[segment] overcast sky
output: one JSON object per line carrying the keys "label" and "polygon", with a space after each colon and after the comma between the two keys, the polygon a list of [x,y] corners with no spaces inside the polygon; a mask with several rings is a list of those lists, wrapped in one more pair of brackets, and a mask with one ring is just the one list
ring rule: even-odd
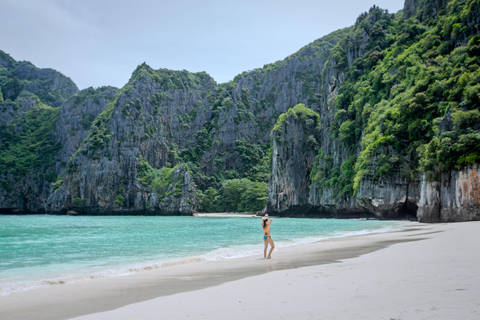
{"label": "overcast sky", "polygon": [[393,13],[403,8],[404,0],[246,0],[239,1],[217,0],[50,0],[0,0],[0,49],[11,55],[15,60],[26,60],[41,68],[53,68],[71,78],[80,89],[110,85],[120,88],[127,83],[135,67],[144,62],[155,69],[164,68],[176,70],[185,69],[192,72],[205,71],[219,83],[230,81],[238,74],[283,59],[309,43],[336,30],[353,25],[359,14],[367,10],[374,4]]}

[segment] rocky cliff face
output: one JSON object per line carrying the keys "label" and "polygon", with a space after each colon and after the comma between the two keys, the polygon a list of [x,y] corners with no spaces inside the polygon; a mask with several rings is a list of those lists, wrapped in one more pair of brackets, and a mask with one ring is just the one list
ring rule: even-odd
{"label": "rocky cliff face", "polygon": [[359,190],[355,196],[355,201],[354,208],[363,209],[381,219],[408,219],[413,220],[417,218],[417,213],[421,180],[416,180],[410,181],[407,177],[397,176],[377,180],[373,178],[373,173],[365,177],[361,182]]}
{"label": "rocky cliff face", "polygon": [[[205,174],[209,175],[230,170],[244,171],[251,165],[244,160],[237,150],[239,141],[243,140],[248,144],[260,144],[266,149],[270,143],[270,131],[279,116],[295,105],[301,103],[305,104],[314,109],[318,108],[320,103],[319,93],[322,87],[322,74],[331,49],[348,34],[350,28],[345,28],[315,41],[285,59],[248,72],[244,72],[236,77],[228,88],[228,92],[226,98],[219,102],[220,110],[213,129],[214,136],[212,141],[218,141],[218,144],[212,144],[205,157]],[[222,159],[221,163],[216,163],[208,159]]]}
{"label": "rocky cliff face", "polygon": [[60,109],[60,114],[53,133],[54,140],[61,145],[56,161],[59,171],[63,170],[69,159],[78,149],[86,138],[94,121],[100,113],[104,111],[106,107],[112,100],[118,89],[113,87],[102,87],[97,89],[89,88],[81,91],[76,95],[71,97],[64,103]]}
{"label": "rocky cliff face", "polygon": [[0,50],[0,87],[1,91],[0,102],[0,207],[3,212],[43,212],[46,197],[49,195],[51,182],[55,180],[57,164],[52,160],[59,148],[53,138],[54,127],[59,115],[60,108],[58,106],[65,102],[70,96],[78,92],[76,85],[68,78],[53,69],[40,69],[27,62],[18,62]]}
{"label": "rocky cliff face", "polygon": [[[10,172],[0,177],[8,187],[0,191],[0,206],[7,212],[44,212],[46,205],[46,200],[50,194],[57,175],[62,173],[72,154],[78,149],[90,130],[91,123],[104,109],[106,104],[114,95],[116,88],[100,88],[96,90],[87,89],[79,93],[79,95],[71,98],[59,108],[45,107],[38,97],[31,93],[24,90],[17,98],[14,103],[5,103],[2,142],[13,146],[4,151],[13,157],[11,161],[18,161],[23,166],[10,167]],[[25,163],[15,155],[19,148],[35,149],[32,154],[44,153],[39,160],[31,163]],[[45,145],[36,147],[32,145],[43,140]],[[38,128],[39,124],[45,127]],[[10,135],[15,133],[15,137]]]}
{"label": "rocky cliff face", "polygon": [[314,214],[311,210],[312,206],[308,202],[311,181],[310,174],[313,167],[316,152],[319,146],[317,141],[320,131],[320,118],[317,114],[303,105],[299,104],[280,117],[275,127],[272,131],[272,169],[269,184],[267,211],[277,215],[285,215],[306,216]]}
{"label": "rocky cliff face", "polygon": [[[72,188],[71,184],[63,185],[48,197],[45,206],[47,213],[66,213],[71,212],[85,214],[104,214],[111,215],[128,214],[187,215],[192,215],[195,207],[195,186],[191,174],[181,165],[171,171],[168,182],[164,187],[153,192],[150,188],[144,187],[139,182],[133,187],[127,183],[121,170],[113,173],[122,174],[122,178],[117,184],[117,194],[111,194],[105,186],[95,187],[94,183],[102,179],[112,172],[103,172],[95,175],[93,182],[84,179]],[[91,178],[92,174],[86,173],[87,177]],[[114,186],[115,181],[109,181]]]}
{"label": "rocky cliff face", "polygon": [[[342,30],[309,45],[285,60],[238,76],[234,83],[218,87],[209,76],[163,70],[152,71],[148,66],[141,66],[135,71],[131,81],[125,86],[106,110],[93,124],[93,129],[78,151],[72,157],[59,188],[48,201],[52,203],[48,208],[54,212],[71,209],[81,210],[74,202],[81,203],[85,212],[99,213],[111,210],[128,213],[149,212],[171,212],[171,210],[155,204],[158,197],[152,189],[139,183],[139,165],[144,158],[154,171],[175,166],[180,160],[192,162],[197,171],[193,178],[197,186],[202,187],[205,182],[203,175],[207,177],[230,170],[241,171],[255,165],[255,159],[243,157],[237,151],[239,147],[261,144],[269,145],[269,132],[279,114],[298,102],[312,102],[315,108],[315,92],[321,89],[320,77],[330,50],[347,31]],[[190,208],[180,212],[193,211],[196,201],[187,197]],[[71,149],[64,151],[69,143],[62,142],[61,154],[68,154]],[[80,179],[91,180],[91,184],[77,183]],[[78,133],[73,136],[76,142],[73,147],[78,146]]]}
{"label": "rocky cliff face", "polygon": [[[32,63],[22,61],[16,63],[12,71],[12,76],[18,78],[20,81],[25,80],[23,90],[30,92],[38,96],[45,103],[53,107],[58,107],[70,97],[78,92],[78,89],[74,82],[60,73],[52,69],[40,69],[31,64]],[[55,95],[51,96],[53,92]]]}
{"label": "rocky cliff face", "polygon": [[[1,212],[35,212],[42,207],[43,202],[49,191],[49,183],[44,179],[44,175],[47,170],[43,164],[38,164],[32,161],[33,152],[29,150],[18,149],[17,141],[31,138],[36,139],[35,135],[26,135],[24,132],[28,123],[26,120],[37,116],[37,111],[41,113],[40,102],[38,98],[29,92],[23,92],[16,98],[15,102],[0,103],[0,113],[3,119],[3,123],[0,119],[0,149],[4,157],[0,163],[0,204]],[[56,118],[55,112],[46,109],[44,115]],[[29,158],[27,161],[16,156],[26,153]],[[39,142],[35,140],[30,142],[30,144]],[[52,128],[47,126],[47,130]]]}
{"label": "rocky cliff face", "polygon": [[[474,175],[464,173],[463,189],[470,185],[468,190],[453,191],[455,187],[446,182],[445,172],[441,182],[428,183],[418,171],[419,164],[415,149],[405,152],[400,149],[395,150],[395,144],[402,144],[391,135],[387,137],[380,134],[391,119],[378,111],[386,106],[386,101],[378,101],[374,107],[370,105],[372,100],[364,99],[373,88],[379,91],[384,90],[382,85],[369,86],[350,80],[360,76],[353,74],[362,68],[361,60],[368,67],[383,58],[382,47],[390,45],[385,41],[386,27],[390,23],[387,16],[381,24],[382,12],[373,8],[370,12],[362,15],[357,19],[357,23],[345,40],[338,43],[324,67],[321,100],[317,109],[322,121],[322,128],[318,139],[320,148],[314,161],[311,176],[299,182],[290,176],[295,174],[296,167],[272,168],[272,176],[278,181],[277,185],[269,186],[269,203],[278,204],[278,198],[283,199],[282,206],[267,206],[268,211],[272,213],[280,212],[294,215],[292,209],[297,208],[306,209],[321,216],[346,217],[369,215],[383,219],[417,219],[417,210],[422,221],[455,221],[474,220],[478,204],[466,202],[466,210],[461,210],[454,199],[465,192],[475,193],[475,182],[465,182],[474,179]],[[445,10],[446,1],[439,1],[434,9],[431,2],[406,1],[406,16],[416,16],[431,23],[435,23],[436,13]],[[304,190],[309,188],[308,201],[297,194],[291,195],[293,189],[289,184],[301,185]],[[445,209],[443,220],[431,214],[442,205],[441,191],[449,209]],[[461,45],[465,45],[468,33],[476,30],[465,28],[463,40],[459,33],[453,37],[452,41]],[[397,74],[398,67],[390,63],[383,74],[384,79]],[[412,108],[423,103],[423,94],[410,98],[407,105]],[[349,100],[345,93],[352,86],[365,87]],[[466,25],[477,18],[475,6],[471,6],[466,19]],[[444,185],[436,197],[434,186]],[[401,138],[410,139],[416,134],[411,132]],[[298,159],[289,159],[290,162],[304,161],[301,155]],[[284,190],[288,190],[290,196],[283,198]],[[295,130],[294,124],[284,130]],[[395,100],[394,94],[390,93],[389,99]],[[473,137],[475,131],[469,131],[469,137]],[[296,214],[302,215],[302,211],[297,209]],[[355,109],[361,111],[354,117]],[[470,147],[464,147],[466,152],[470,152]],[[284,177],[289,181],[283,182],[280,177]],[[284,157],[299,157],[291,154]],[[397,128],[405,124],[397,123]],[[453,122],[448,130],[453,130]],[[445,134],[454,137],[455,133]],[[294,199],[303,199],[300,203]],[[445,125],[443,120],[439,126]],[[379,122],[376,117],[382,118]]]}
{"label": "rocky cliff face", "polygon": [[[355,162],[361,149],[357,145],[356,150],[350,147],[335,134],[348,111],[343,111],[343,115],[338,111],[340,91],[348,74],[352,68],[356,68],[354,62],[370,51],[372,47],[382,45],[382,33],[386,32],[383,28],[388,22],[380,25],[379,21],[383,19],[390,19],[389,15],[379,8],[373,7],[370,11],[363,14],[358,18],[355,26],[349,30],[346,35],[337,45],[326,62],[322,74],[322,84],[320,100],[316,109],[321,119],[322,126],[318,135],[318,140],[320,151],[310,158],[313,163],[313,175],[311,179],[302,182],[310,191],[307,198],[303,201],[302,205],[308,207],[311,213],[322,216],[333,217],[353,217],[376,216],[380,218],[394,218],[405,217],[407,210],[411,215],[411,203],[405,199],[409,197],[415,199],[416,188],[410,183],[401,178],[384,179],[380,182],[372,177],[366,176],[360,184],[360,192],[354,197],[352,187],[346,180],[353,180]],[[291,174],[284,172],[279,174],[288,176]],[[294,169],[286,168],[287,172]],[[291,207],[298,204],[290,203]],[[288,207],[288,203],[283,206]]]}
{"label": "rocky cliff face", "polygon": [[[280,117],[272,133],[273,148],[271,173],[267,206],[267,212],[271,214],[293,216],[314,216],[343,218],[366,217],[376,217],[382,219],[416,219],[417,206],[420,196],[420,180],[409,180],[404,176],[395,176],[378,180],[374,176],[375,165],[372,165],[372,172],[365,175],[361,182],[359,191],[354,195],[340,199],[334,191],[338,187],[331,183],[340,183],[339,179],[327,181],[318,180],[329,174],[326,167],[330,167],[334,159],[325,155],[322,144],[322,131],[319,126],[313,126],[313,120],[303,120],[295,111],[296,107]],[[351,165],[349,158],[337,169],[348,171],[344,164]],[[320,119],[319,114],[311,115],[309,119]]]}
{"label": "rocky cliff face", "polygon": [[480,166],[477,164],[462,169],[440,174],[441,175],[438,181],[429,181],[424,178],[422,182],[421,191],[421,196],[419,200],[418,219],[422,222],[451,222],[480,220]]}
{"label": "rocky cliff face", "polygon": [[[192,134],[205,122],[208,114],[202,106],[208,106],[209,102],[202,95],[213,88],[215,84],[211,78],[205,74],[192,74],[185,72],[155,71],[143,64],[134,73],[129,83],[116,94],[114,98],[92,124],[92,129],[80,148],[71,158],[58,189],[47,199],[48,212],[63,212],[70,210],[92,214],[103,214],[113,212],[119,214],[191,214],[195,207],[195,187],[191,174],[182,166],[176,166],[178,149],[189,148],[196,142]],[[191,127],[180,130],[181,124],[179,119],[191,114],[196,105],[195,116]],[[172,76],[174,81],[168,82],[168,75]]]}
{"label": "rocky cliff face", "polygon": [[28,92],[34,94],[45,104],[54,107],[58,107],[70,97],[79,91],[76,85],[71,79],[52,69],[37,68],[29,62],[25,61],[16,61],[7,54],[0,50],[0,72],[2,76],[0,83],[3,99],[5,101],[10,100],[13,104],[21,92]]}
{"label": "rocky cliff face", "polygon": [[20,119],[25,117],[27,111],[32,109],[39,104],[39,100],[37,97],[30,93],[24,91],[18,95],[14,102],[10,101],[0,103],[0,126],[4,127],[10,124],[15,120]]}
{"label": "rocky cliff face", "polygon": [[447,0],[405,0],[403,13],[405,18],[417,17],[418,19],[425,20],[429,18],[435,17],[441,9],[445,7],[449,1]]}

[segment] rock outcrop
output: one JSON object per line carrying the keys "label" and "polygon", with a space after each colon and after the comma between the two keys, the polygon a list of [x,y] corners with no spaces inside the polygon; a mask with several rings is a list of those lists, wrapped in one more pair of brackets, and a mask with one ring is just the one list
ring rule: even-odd
{"label": "rock outcrop", "polygon": [[[65,212],[72,209],[80,213],[97,214],[192,214],[195,207],[195,186],[191,174],[182,166],[176,166],[178,149],[191,148],[196,141],[193,135],[206,121],[209,115],[201,106],[209,106],[205,93],[212,89],[216,83],[205,73],[191,74],[184,71],[176,72],[163,70],[155,71],[144,64],[135,71],[129,83],[116,94],[114,98],[92,124],[92,129],[76,153],[71,157],[58,188],[49,198],[47,211],[52,213]],[[180,119],[189,114],[193,117],[192,109],[196,106],[195,119],[188,128],[182,126]],[[177,81],[169,82],[168,74]]]}
{"label": "rock outcrop", "polygon": [[[218,144],[212,144],[205,157],[205,172],[207,176],[229,170],[243,171],[248,165],[237,150],[238,141],[245,140],[247,144],[261,144],[266,150],[270,142],[270,132],[277,120],[278,116],[297,104],[302,103],[313,109],[320,108],[320,99],[318,94],[322,88],[322,75],[329,57],[330,51],[337,43],[348,35],[351,28],[346,28],[334,32],[309,44],[285,59],[248,72],[244,72],[234,78],[228,97],[218,102],[220,111],[212,129],[213,141],[218,141]],[[221,163],[215,163],[210,159],[222,159]]]}
{"label": "rock outcrop", "polygon": [[101,87],[96,89],[90,88],[81,91],[67,100],[62,106],[60,110],[60,114],[53,135],[55,141],[61,145],[57,158],[56,164],[64,166],[57,169],[62,172],[69,159],[79,148],[87,136],[94,121],[100,113],[104,111],[106,107],[113,99],[118,89],[113,87]]}
{"label": "rock outcrop", "polygon": [[420,180],[410,181],[405,177],[397,176],[375,180],[373,172],[366,174],[361,182],[359,191],[353,196],[340,199],[331,191],[336,187],[318,180],[326,175],[323,147],[320,143],[322,137],[318,114],[309,109],[304,109],[303,105],[298,105],[281,116],[272,132],[272,141],[273,147],[271,176],[269,182],[269,189],[267,207],[267,212],[273,215],[303,217],[308,216],[345,218],[376,217],[380,219],[416,219],[417,206],[420,196]]}
{"label": "rock outcrop", "polygon": [[[46,212],[53,213],[61,213],[65,214],[69,211],[74,211],[80,214],[90,214],[113,215],[131,214],[142,215],[152,214],[161,215],[192,215],[195,208],[195,186],[191,174],[182,166],[178,166],[168,173],[169,177],[166,185],[152,192],[150,188],[144,187],[140,184],[136,184],[136,191],[129,186],[125,179],[121,179],[118,185],[117,193],[114,198],[110,192],[106,192],[105,187],[96,188],[92,188],[92,184],[85,179],[76,186],[78,190],[74,190],[68,185],[63,185],[50,196],[46,203]],[[96,177],[101,182],[104,176]],[[127,193],[125,187],[130,187]],[[109,181],[114,185],[115,181]],[[116,172],[121,174],[121,170]]]}
{"label": "rock outcrop", "polygon": [[150,193],[147,198],[147,211],[151,210],[158,214],[179,215],[192,215],[195,210],[196,193],[195,195],[196,187],[193,178],[184,166],[177,166],[172,172],[172,176],[169,184],[166,185],[165,188],[158,193]]}
{"label": "rock outcrop", "polygon": [[404,219],[415,220],[417,217],[417,213],[420,190],[420,180],[409,181],[406,177],[395,176],[395,177],[384,178],[377,181],[367,178],[363,179],[359,190],[355,196],[355,207],[364,209],[375,216],[380,219]]}
{"label": "rock outcrop", "polygon": [[425,20],[429,18],[435,17],[441,9],[448,4],[449,0],[405,0],[403,12],[404,17],[407,18],[416,17],[421,20]]}
{"label": "rock outcrop", "polygon": [[[52,191],[52,182],[55,182],[57,176],[62,173],[72,154],[76,151],[88,134],[92,122],[104,109],[106,104],[110,100],[117,89],[113,88],[100,88],[96,90],[90,89],[84,90],[64,103],[61,108],[53,108],[45,107],[40,99],[33,93],[23,90],[13,103],[5,103],[3,123],[6,135],[15,132],[19,137],[13,141],[8,142],[17,146],[10,149],[11,156],[15,156],[14,152],[20,148],[39,149],[31,153],[42,151],[43,147],[34,147],[28,144],[35,144],[43,140],[49,147],[44,149],[45,155],[32,163],[22,163],[16,166],[17,172],[13,170],[5,175],[0,174],[0,179],[8,188],[0,189],[0,207],[6,212],[23,212],[28,213],[45,212],[46,206],[46,200]],[[39,132],[31,131],[39,128],[26,127],[30,122],[32,127],[41,124],[36,120],[41,115],[47,122],[42,123],[46,127],[39,129]],[[22,162],[20,158],[12,160]],[[29,133],[25,133],[28,129]]]}
{"label": "rock outcrop", "polygon": [[30,92],[36,95],[48,105],[54,107],[58,107],[70,97],[79,91],[77,87],[73,81],[62,74],[52,69],[40,69],[28,62],[22,61],[16,63],[14,68],[12,71],[12,76],[17,78],[20,80],[24,80],[28,81],[24,85],[23,90]]}
{"label": "rock outcrop", "polygon": [[310,178],[310,174],[314,164],[315,156],[317,150],[319,146],[317,141],[320,130],[320,119],[318,114],[307,108],[303,105],[299,104],[280,117],[272,132],[272,169],[269,184],[267,208],[268,212],[278,215],[285,215],[306,216],[313,214],[311,211],[312,206],[308,203],[309,195],[309,190],[311,182]]}
{"label": "rock outcrop", "polygon": [[440,179],[436,181],[429,181],[425,178],[422,182],[421,195],[419,200],[418,217],[419,221],[424,222],[451,222],[480,220],[480,166],[475,164],[460,170],[454,170],[440,175]]}

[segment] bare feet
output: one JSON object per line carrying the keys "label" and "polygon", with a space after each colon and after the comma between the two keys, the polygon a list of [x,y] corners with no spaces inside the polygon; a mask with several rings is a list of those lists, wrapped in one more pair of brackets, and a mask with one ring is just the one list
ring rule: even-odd
{"label": "bare feet", "polygon": [[265,259],[271,259],[271,256],[269,256]]}

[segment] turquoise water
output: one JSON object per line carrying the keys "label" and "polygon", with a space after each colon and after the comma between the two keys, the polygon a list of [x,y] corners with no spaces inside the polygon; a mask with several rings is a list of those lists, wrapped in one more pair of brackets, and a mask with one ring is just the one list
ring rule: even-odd
{"label": "turquoise water", "polygon": [[[16,216],[0,215],[0,295],[41,286],[100,277],[116,276],[146,269],[172,266],[183,263],[194,263],[198,261],[221,260],[263,253],[263,233],[260,219],[255,217],[164,217],[110,216],[106,217],[80,216],[52,216],[46,215]],[[275,218],[271,228],[272,236],[277,248],[358,234],[395,230],[406,223],[394,221],[314,219]]]}

